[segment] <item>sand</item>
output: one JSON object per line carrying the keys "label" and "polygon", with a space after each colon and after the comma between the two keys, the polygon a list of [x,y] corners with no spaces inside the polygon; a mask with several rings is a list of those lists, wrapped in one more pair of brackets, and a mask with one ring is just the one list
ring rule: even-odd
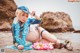
{"label": "sand", "polygon": [[[73,51],[69,51],[63,48],[61,49],[47,50],[30,50],[22,52],[23,53],[80,53],[80,33],[77,33],[68,32],[64,33],[51,33],[56,35],[55,36],[63,42],[65,41],[63,40],[67,40],[71,41],[73,47]],[[0,48],[4,47],[5,46],[13,45],[12,40],[13,42],[12,33],[10,31],[6,32],[8,31],[4,32],[0,32]],[[18,50],[6,49],[4,49],[5,53],[20,53]]]}

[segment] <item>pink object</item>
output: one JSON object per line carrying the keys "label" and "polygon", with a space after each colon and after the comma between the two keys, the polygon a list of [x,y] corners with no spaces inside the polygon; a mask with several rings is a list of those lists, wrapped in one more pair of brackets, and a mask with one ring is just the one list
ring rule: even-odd
{"label": "pink object", "polygon": [[53,45],[50,43],[41,43],[37,42],[33,44],[32,47],[33,48],[39,50],[50,50],[54,49]]}

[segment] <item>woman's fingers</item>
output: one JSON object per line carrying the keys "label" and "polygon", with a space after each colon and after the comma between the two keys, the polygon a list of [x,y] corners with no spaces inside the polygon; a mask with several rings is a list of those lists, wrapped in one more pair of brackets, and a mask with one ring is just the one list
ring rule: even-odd
{"label": "woman's fingers", "polygon": [[32,16],[35,16],[35,11],[33,11],[29,14]]}

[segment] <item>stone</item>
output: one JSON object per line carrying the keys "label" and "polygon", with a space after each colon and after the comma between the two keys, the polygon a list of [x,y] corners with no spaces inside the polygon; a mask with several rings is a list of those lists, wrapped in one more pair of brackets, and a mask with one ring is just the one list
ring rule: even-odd
{"label": "stone", "polygon": [[2,31],[3,30],[7,30],[11,29],[12,20],[13,20],[15,16],[15,12],[17,8],[17,6],[14,1],[15,0],[0,0],[0,30]]}
{"label": "stone", "polygon": [[74,33],[80,33],[80,30],[75,30]]}
{"label": "stone", "polygon": [[70,17],[67,13],[63,12],[45,12],[43,13],[42,13],[40,17],[42,18],[42,22],[41,22],[40,26],[51,32],[63,32],[70,31],[74,31],[73,24],[72,26],[72,21]]}

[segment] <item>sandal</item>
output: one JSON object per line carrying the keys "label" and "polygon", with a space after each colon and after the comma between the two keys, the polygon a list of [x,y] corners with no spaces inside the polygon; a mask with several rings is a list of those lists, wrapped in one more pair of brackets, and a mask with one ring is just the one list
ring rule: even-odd
{"label": "sandal", "polygon": [[[73,49],[72,45],[71,47],[71,42],[67,40],[66,39],[65,44],[61,43],[59,44],[55,44],[53,45],[55,49],[56,48],[60,49],[64,48],[70,51],[74,50]],[[70,44],[70,46],[67,45]]]}
{"label": "sandal", "polygon": [[[67,40],[65,41],[66,45],[65,43],[64,48],[70,51],[73,51],[73,47],[71,46],[71,42]],[[69,46],[67,45],[70,44]]]}

